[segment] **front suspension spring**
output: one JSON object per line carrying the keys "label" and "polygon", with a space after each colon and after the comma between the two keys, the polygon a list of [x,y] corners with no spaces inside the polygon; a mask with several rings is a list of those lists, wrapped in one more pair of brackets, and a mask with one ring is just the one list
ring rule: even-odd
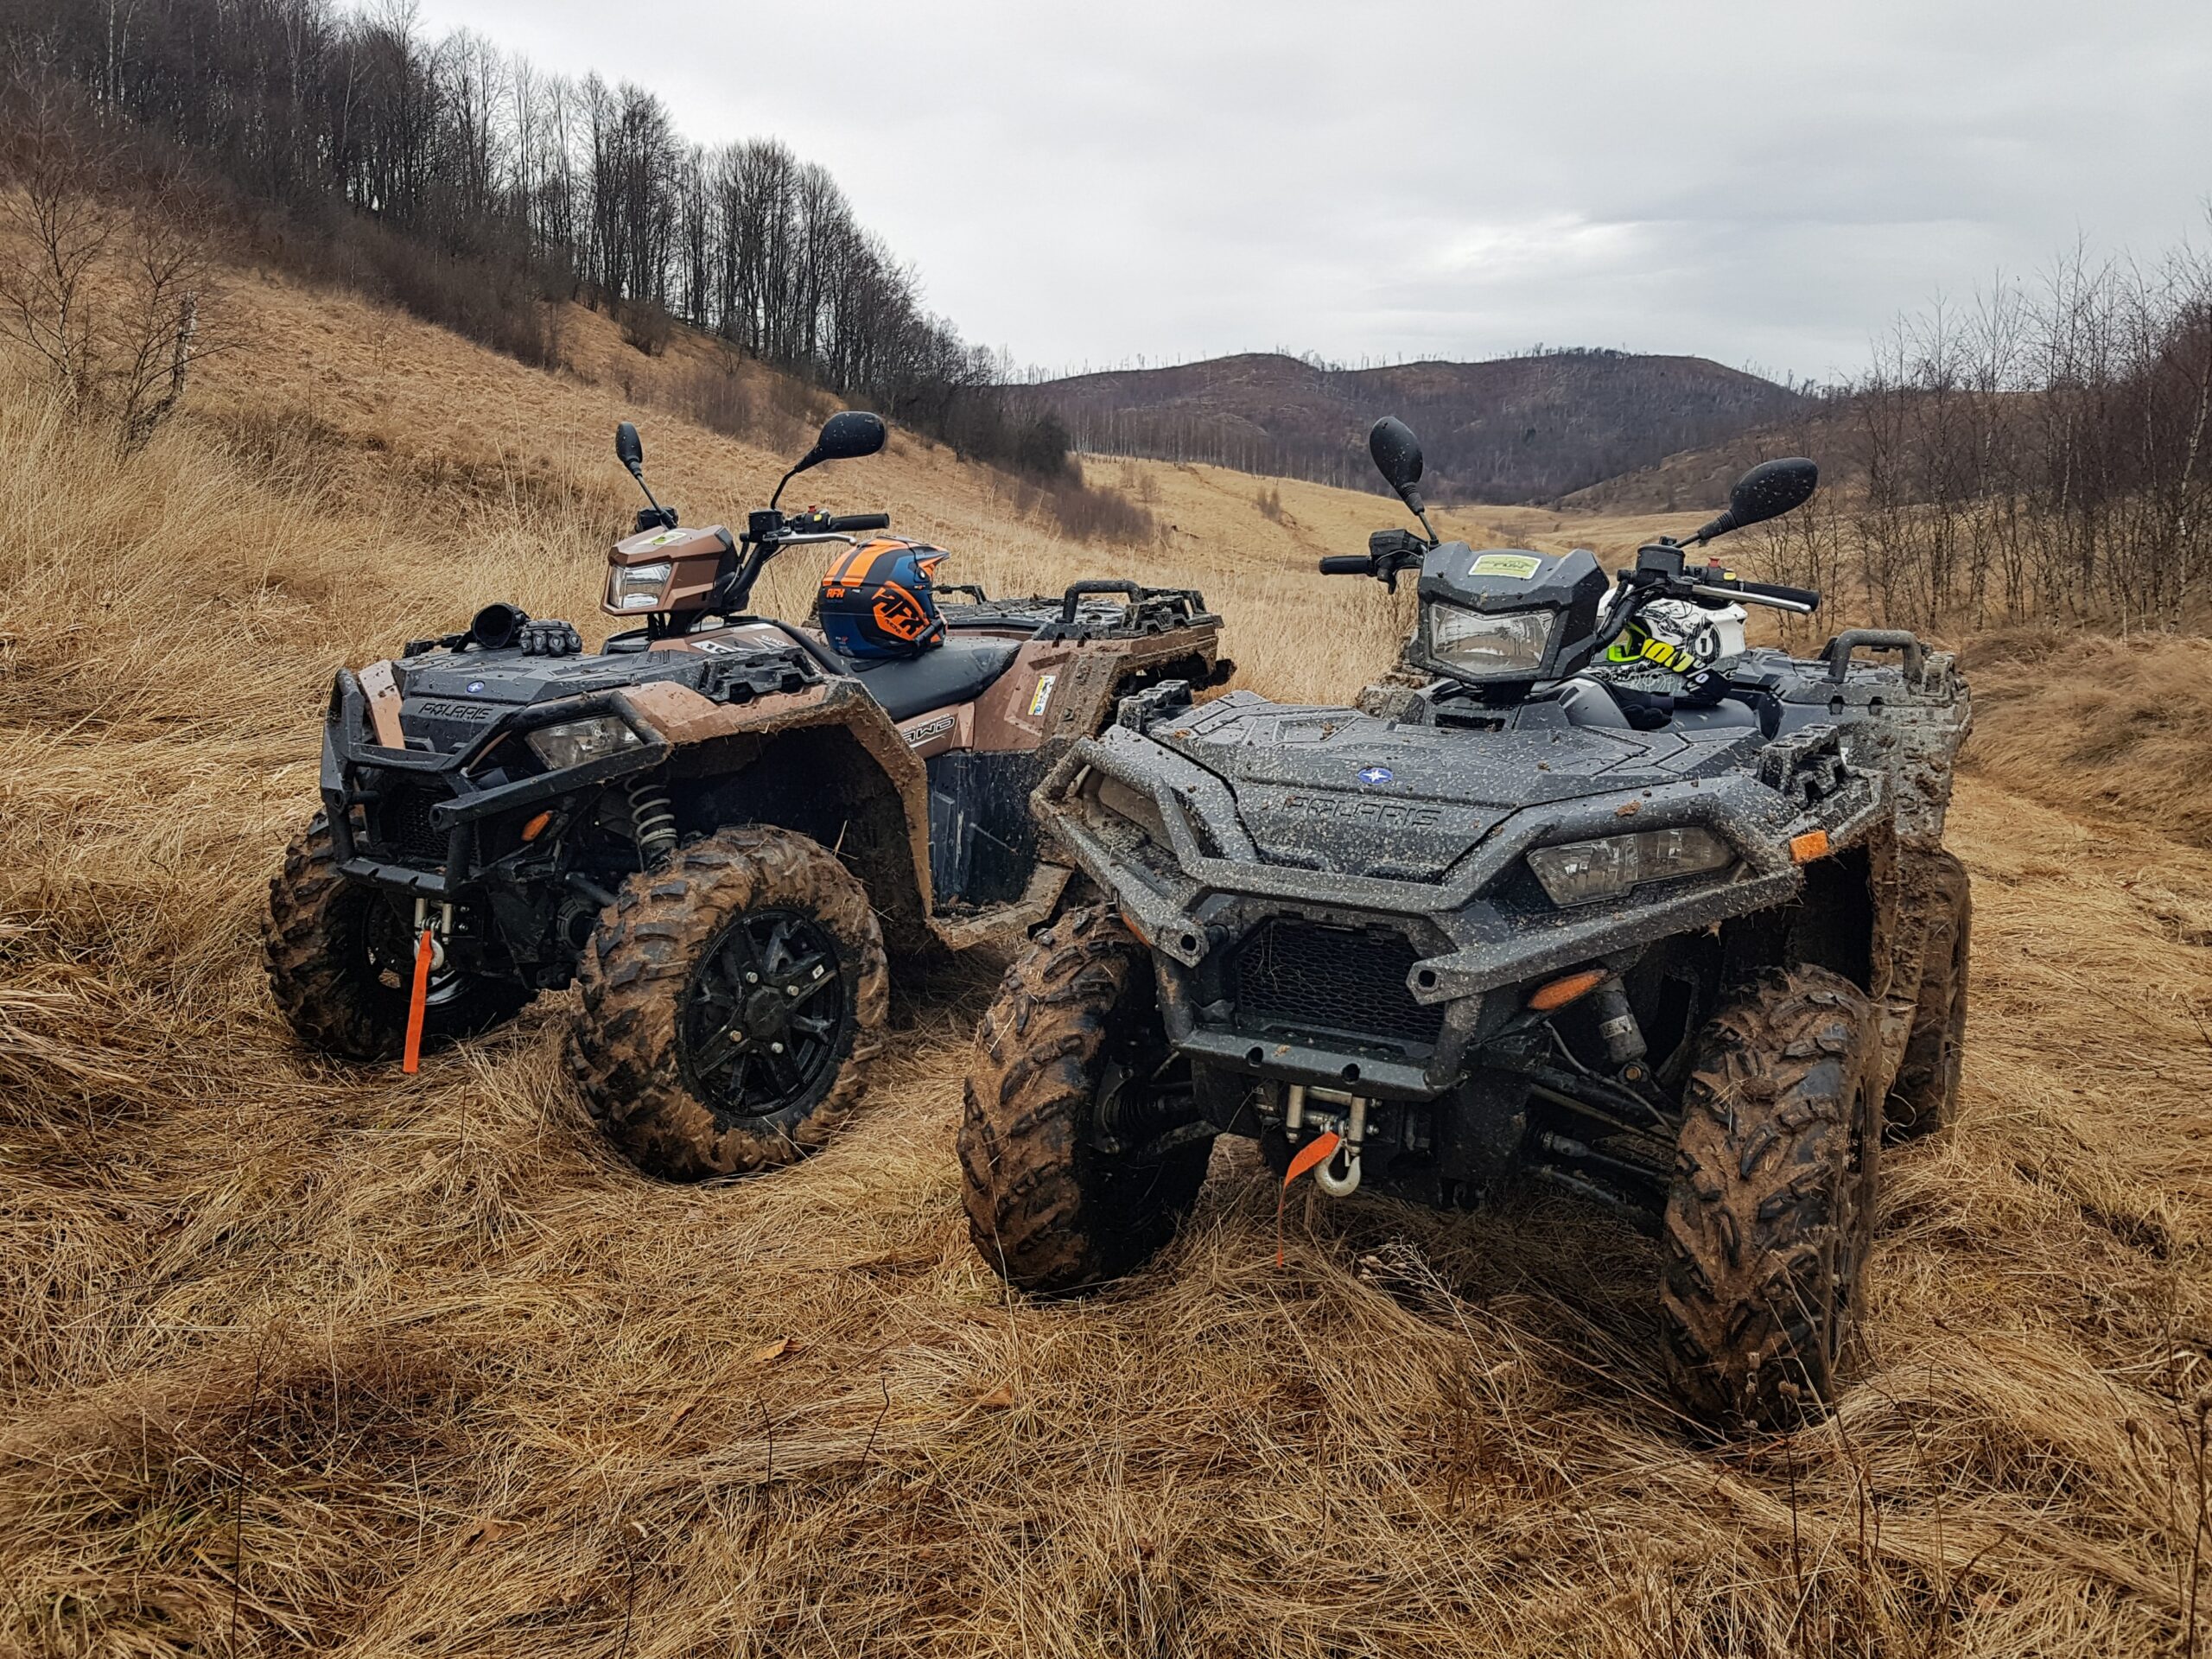
{"label": "front suspension spring", "polygon": [[629,786],[626,792],[632,816],[632,835],[644,864],[651,866],[673,850],[678,839],[677,823],[668,791],[646,781]]}

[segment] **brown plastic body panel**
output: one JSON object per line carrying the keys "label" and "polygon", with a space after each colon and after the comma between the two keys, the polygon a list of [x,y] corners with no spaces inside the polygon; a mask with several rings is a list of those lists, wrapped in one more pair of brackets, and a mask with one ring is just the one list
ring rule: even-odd
{"label": "brown plastic body panel", "polygon": [[[1059,641],[1034,639],[1027,627],[962,629],[962,636],[1020,642],[1014,663],[977,700],[935,709],[896,723],[856,679],[838,679],[741,702],[718,702],[687,687],[656,681],[616,693],[633,715],[677,749],[671,775],[697,785],[741,772],[790,734],[817,730],[826,738],[818,785],[823,798],[851,804],[850,831],[837,849],[867,883],[891,944],[900,950],[1014,943],[1051,914],[1071,873],[1061,866],[1040,862],[1019,899],[1008,905],[938,914],[930,867],[928,759],[963,749],[1005,753],[1050,749],[1046,765],[1077,737],[1096,734],[1112,719],[1116,696],[1133,677],[1206,678],[1217,659],[1219,629],[1211,622],[1154,635]],[[670,609],[709,589],[725,554],[719,531],[713,529],[640,534],[615,545],[609,567],[671,560]],[[791,638],[779,624],[744,621],[652,641],[647,650],[702,653],[788,645]],[[849,746],[826,739],[831,728],[847,734]]]}
{"label": "brown plastic body panel", "polygon": [[1173,677],[1176,664],[1187,663],[1193,683],[1203,682],[1217,660],[1218,632],[1209,626],[1127,639],[1030,641],[1023,645],[1012,666],[976,700],[972,747],[981,752],[1025,751],[1098,733],[1113,717],[1118,687],[1135,674]]}
{"label": "brown plastic body panel", "polygon": [[[607,583],[602,590],[601,610],[610,615],[640,620],[655,612],[696,610],[703,606],[734,545],[727,530],[721,525],[642,532],[613,543],[609,551]],[[671,565],[670,575],[655,594],[630,594],[633,603],[623,607],[612,603],[613,585],[618,571],[664,561]]]}

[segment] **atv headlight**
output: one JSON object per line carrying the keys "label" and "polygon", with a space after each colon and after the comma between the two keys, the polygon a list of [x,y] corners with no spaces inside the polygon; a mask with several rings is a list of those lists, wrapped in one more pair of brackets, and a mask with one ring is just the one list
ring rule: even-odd
{"label": "atv headlight", "polygon": [[610,607],[619,611],[647,611],[659,608],[672,569],[672,562],[665,560],[632,566],[613,566],[610,571],[607,601]]}
{"label": "atv headlight", "polygon": [[1734,862],[1733,849],[1711,830],[1698,826],[1649,830],[1533,849],[1526,855],[1527,862],[1555,906],[1570,906],[1620,896],[1641,883],[1725,869]]}
{"label": "atv headlight", "polygon": [[1533,678],[1543,661],[1558,613],[1551,608],[1486,614],[1443,601],[1433,601],[1426,608],[1430,657],[1440,669],[1471,678]]}
{"label": "atv headlight", "polygon": [[617,715],[602,715],[538,728],[524,734],[526,744],[550,767],[561,770],[642,745],[642,741],[635,731]]}

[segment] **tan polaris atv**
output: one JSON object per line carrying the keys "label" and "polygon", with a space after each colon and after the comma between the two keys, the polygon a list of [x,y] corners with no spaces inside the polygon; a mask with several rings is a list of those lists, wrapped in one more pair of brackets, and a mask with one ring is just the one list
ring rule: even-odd
{"label": "tan polaris atv", "polygon": [[[1099,734],[1122,697],[1168,679],[1217,684],[1230,671],[1200,594],[1113,582],[1077,582],[1060,596],[948,605],[911,653],[869,659],[841,655],[819,632],[747,613],[747,599],[768,561],[797,544],[833,544],[832,578],[874,552],[939,553],[882,537],[886,515],[785,514],[772,502],[742,530],[685,528],[655,502],[611,552],[603,609],[637,625],[586,655],[574,628],[494,604],[464,632],[410,644],[402,658],[338,673],[327,718],[320,783],[323,804],[272,883],[264,944],[276,1001],[304,1040],[350,1060],[386,1061],[499,1024],[540,991],[579,982],[569,1065],[588,1108],[626,1154],[649,1173],[686,1180],[788,1163],[819,1146],[854,1109],[887,1020],[887,955],[1015,942],[1056,912],[1070,871],[1039,859],[1027,797],[1073,741]],[[779,484],[823,461],[873,454],[886,439],[876,416],[847,411]],[[638,435],[624,423],[617,452],[644,486]],[[891,608],[918,602],[909,582]]]}

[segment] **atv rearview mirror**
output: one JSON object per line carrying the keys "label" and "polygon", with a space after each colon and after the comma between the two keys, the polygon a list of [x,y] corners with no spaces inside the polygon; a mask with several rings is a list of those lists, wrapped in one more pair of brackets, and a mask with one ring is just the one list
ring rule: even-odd
{"label": "atv rearview mirror", "polygon": [[634,525],[638,533],[660,529],[673,530],[678,522],[675,510],[661,507],[644,479],[642,470],[642,444],[634,424],[624,421],[618,424],[615,444],[617,456],[645,493],[650,506],[639,512]]}
{"label": "atv rearview mirror", "polygon": [[815,460],[824,461],[860,458],[881,451],[887,438],[885,424],[880,416],[867,411],[848,410],[832,416],[822,429],[812,454]]}
{"label": "atv rearview mirror", "polygon": [[1409,427],[1394,416],[1383,416],[1370,429],[1369,445],[1371,458],[1383,477],[1421,523],[1432,548],[1438,541],[1427,519],[1417,486],[1423,472],[1423,458],[1419,441]]}
{"label": "atv rearview mirror", "polygon": [[1735,530],[1779,517],[1795,509],[1810,497],[1818,484],[1818,465],[1808,458],[1778,459],[1758,464],[1742,476],[1732,488],[1730,508],[1700,529],[1688,541],[1693,546]]}
{"label": "atv rearview mirror", "polygon": [[1394,416],[1385,416],[1375,423],[1368,442],[1371,458],[1386,481],[1402,496],[1420,481],[1423,472],[1423,456],[1418,439],[1409,428]]}
{"label": "atv rearview mirror", "polygon": [[832,416],[823,426],[815,445],[794,464],[779,482],[769,505],[772,511],[791,478],[827,461],[861,458],[880,452],[887,440],[886,426],[880,417],[870,412],[847,410]]}

